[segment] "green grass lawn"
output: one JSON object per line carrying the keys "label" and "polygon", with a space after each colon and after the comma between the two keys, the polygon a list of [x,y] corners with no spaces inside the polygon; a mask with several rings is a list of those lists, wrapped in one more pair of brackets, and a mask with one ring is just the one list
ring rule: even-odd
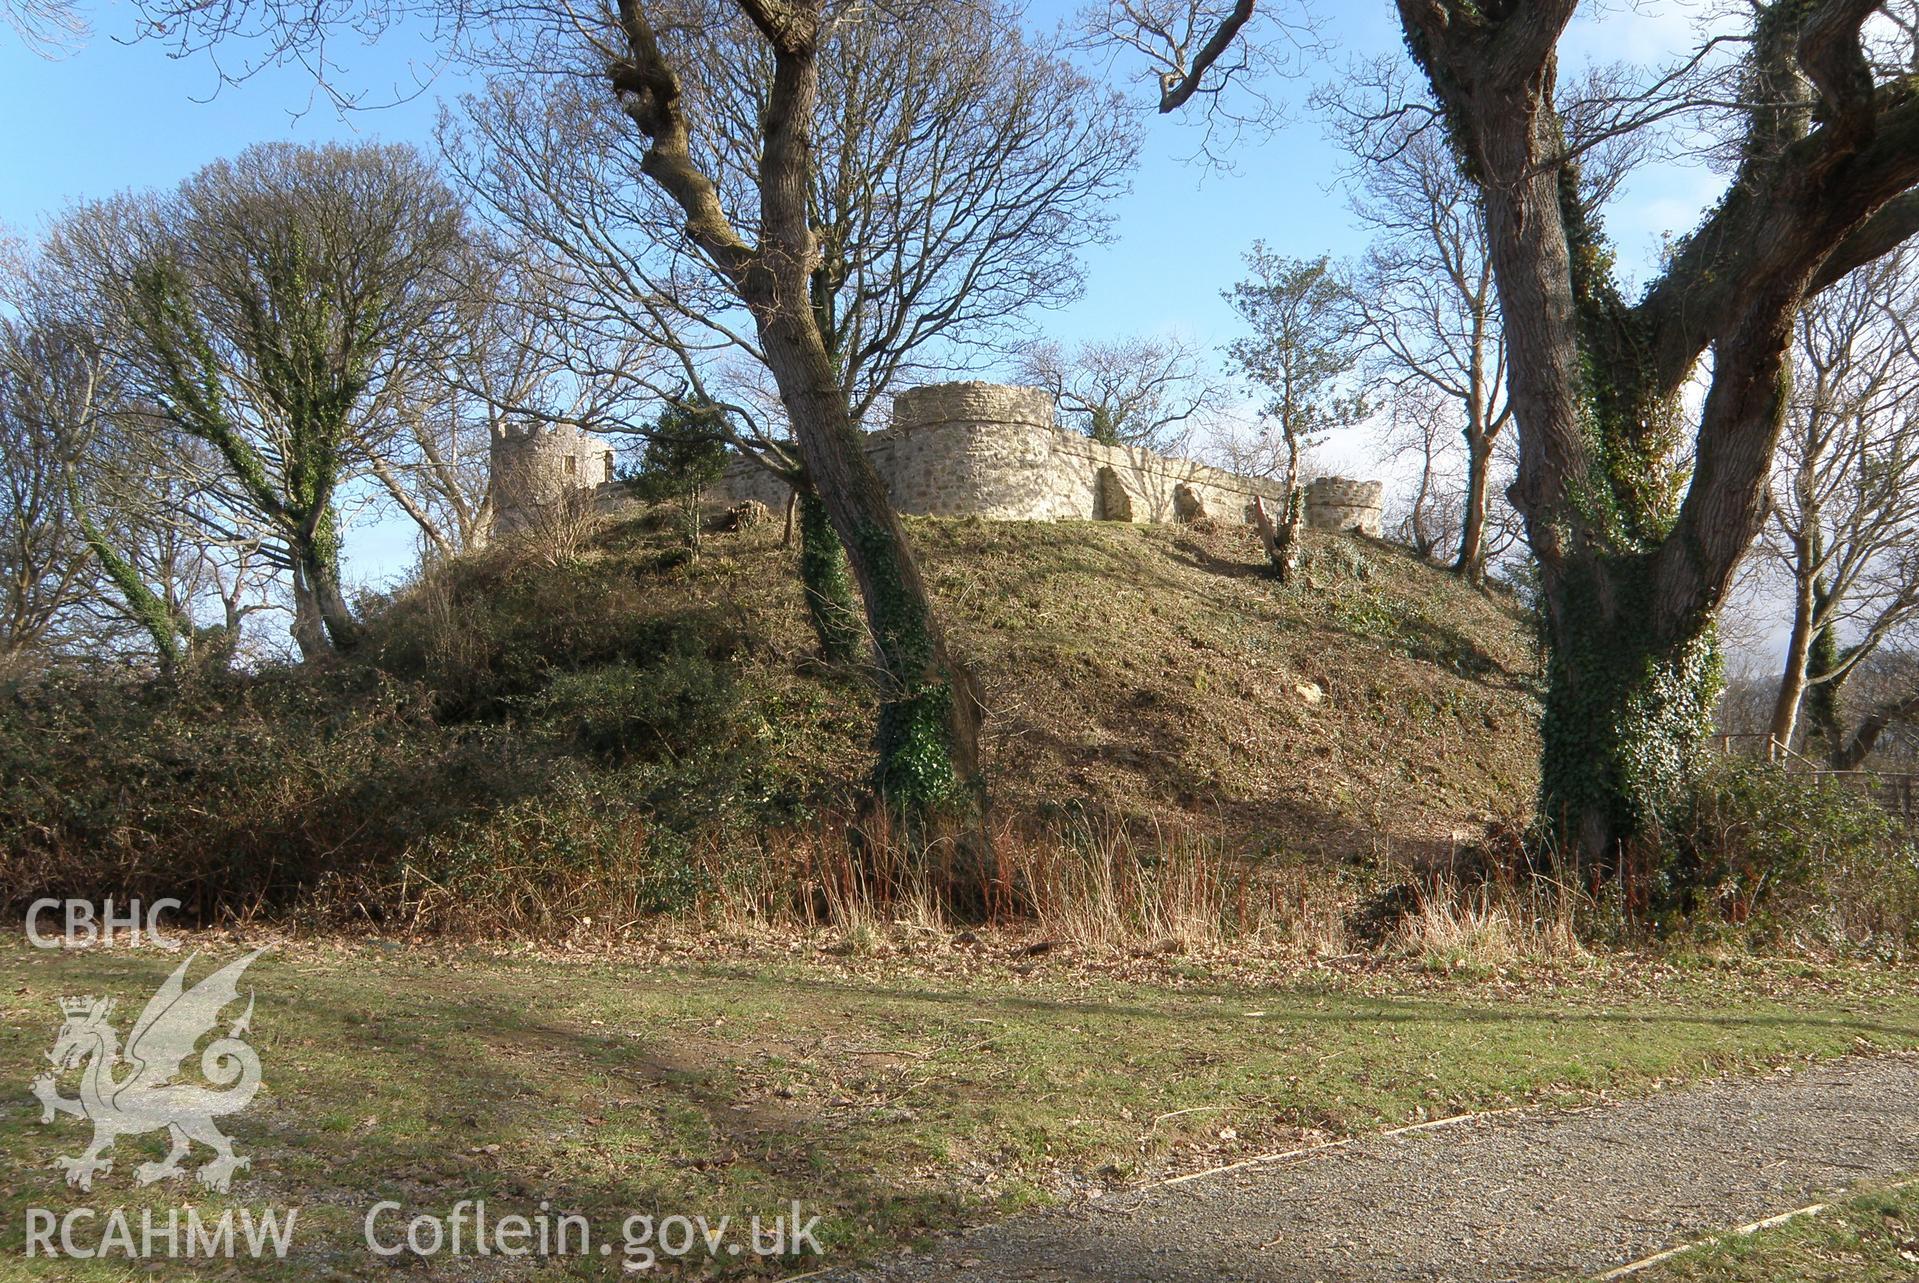
{"label": "green grass lawn", "polygon": [[[179,1179],[140,1189],[132,1169],[165,1149],[159,1134],[123,1140],[89,1196],[67,1189],[53,1162],[84,1149],[89,1127],[67,1116],[46,1127],[29,1089],[61,1024],[61,995],[113,995],[121,1036],[180,956],[151,951],[38,952],[18,943],[0,948],[0,1278],[384,1278],[392,1266],[364,1248],[363,1217],[382,1199],[405,1209],[381,1222],[384,1243],[402,1237],[407,1217],[483,1198],[491,1216],[580,1213],[601,1242],[631,1216],[771,1217],[799,1202],[832,1263],[890,1252],[930,1232],[1095,1187],[1112,1188],[1300,1143],[1480,1108],[1631,1092],[1725,1068],[1919,1043],[1919,1003],[1909,975],[1740,963],[1683,967],[1628,962],[1460,978],[1407,969],[1253,975],[1191,963],[1157,966],[1153,979],[1094,974],[1062,959],[980,961],[948,951],[922,962],[761,953],[737,958],[690,952],[634,960],[303,942],[265,956],[247,973],[265,1085],[255,1103],[223,1124],[251,1165],[222,1199]],[[226,1207],[301,1209],[286,1263],[23,1260],[29,1208],[176,1209],[191,1203],[209,1220]],[[618,1271],[619,1251],[607,1259],[396,1258],[415,1279],[599,1276]],[[689,1276],[797,1273],[821,1263],[698,1253],[674,1269]],[[236,942],[203,936],[193,979],[243,951]]]}
{"label": "green grass lawn", "polygon": [[1821,1212],[1745,1236],[1732,1235],[1662,1261],[1630,1276],[1637,1283],[1887,1283],[1919,1277],[1919,1187],[1863,1192]]}

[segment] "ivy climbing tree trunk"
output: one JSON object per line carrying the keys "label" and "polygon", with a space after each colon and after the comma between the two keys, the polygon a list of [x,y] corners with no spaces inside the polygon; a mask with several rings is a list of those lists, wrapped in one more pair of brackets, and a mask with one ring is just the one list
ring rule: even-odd
{"label": "ivy climbing tree trunk", "polygon": [[160,672],[170,675],[179,668],[192,638],[192,625],[152,589],[96,522],[78,486],[68,482],[69,505],[85,541],[122,600],[129,616],[137,622],[154,646]]}
{"label": "ivy climbing tree trunk", "polygon": [[1836,715],[1833,719],[1834,734],[1827,763],[1831,769],[1845,771],[1859,769],[1877,745],[1881,737],[1896,723],[1908,721],[1919,715],[1919,693],[1910,693],[1882,703],[1871,710],[1849,734],[1839,733]]}
{"label": "ivy climbing tree trunk", "polygon": [[868,636],[853,589],[845,550],[817,493],[810,489],[795,491],[800,529],[800,572],[807,609],[823,661],[841,666],[858,661],[865,652]]}
{"label": "ivy climbing tree trunk", "polygon": [[362,628],[345,599],[341,584],[339,527],[337,514],[330,495],[304,516],[303,523],[305,531],[298,545],[303,581],[324,628],[327,639],[336,650],[349,650],[361,640]]}
{"label": "ivy climbing tree trunk", "polygon": [[1849,737],[1841,723],[1840,698],[1850,668],[1844,665],[1845,658],[1833,623],[1829,620],[1813,630],[1806,659],[1805,672],[1806,687],[1803,710],[1808,730],[1808,745],[1817,745],[1835,769],[1853,769],[1864,756],[1848,757],[1848,743],[1857,737]]}
{"label": "ivy climbing tree trunk", "polygon": [[293,618],[291,633],[303,660],[314,661],[330,653],[331,648],[315,594],[307,581],[305,564],[296,560],[292,573]]}
{"label": "ivy climbing tree trunk", "polygon": [[867,458],[809,311],[797,311],[762,326],[761,333],[805,467],[859,584],[882,676],[882,704],[877,731],[877,785],[882,795],[913,810],[977,806],[980,781],[978,747],[981,707],[972,676],[949,656],[928,594],[885,486]]}
{"label": "ivy climbing tree trunk", "polygon": [[437,358],[461,262],[462,212],[429,163],[409,147],[260,145],[199,171],[155,211],[132,272],[130,356],[141,396],[177,429],[209,445],[223,464],[222,490],[247,523],[277,546],[275,563],[292,572],[296,641],[306,658],[357,646],[363,632],[342,591],[339,491],[391,430],[411,372]]}
{"label": "ivy climbing tree trunk", "polygon": [[[352,406],[367,385],[354,360],[341,372],[319,352],[327,338],[326,302],[305,296],[307,273],[297,259],[275,259],[267,261],[258,278],[277,306],[254,308],[261,319],[243,329],[251,380],[231,379],[232,384],[252,384],[283,421],[277,440],[264,449],[227,390],[232,368],[219,357],[219,344],[193,301],[193,288],[176,262],[156,258],[136,268],[134,316],[159,372],[152,393],[174,425],[214,447],[223,459],[235,485],[258,515],[284,541],[293,565],[294,637],[304,659],[354,647],[361,633],[341,589],[339,524],[333,503]],[[314,382],[339,382],[321,390]],[[290,359],[290,350],[310,359]],[[269,330],[268,314],[279,324]]]}
{"label": "ivy climbing tree trunk", "polygon": [[[1489,244],[1510,355],[1509,391],[1519,429],[1520,471],[1514,493],[1540,570],[1548,659],[1542,738],[1541,816],[1565,855],[1594,879],[1616,871],[1624,848],[1660,819],[1693,762],[1718,682],[1713,623],[1737,565],[1762,525],[1768,475],[1784,412],[1787,352],[1795,314],[1806,298],[1919,231],[1919,102],[1902,79],[1875,85],[1859,31],[1877,6],[1856,0],[1792,1],[1757,6],[1750,54],[1743,157],[1726,196],[1635,305],[1624,302],[1582,192],[1578,164],[1555,106],[1556,50],[1576,0],[1486,4],[1476,0],[1397,0],[1403,27],[1465,166],[1486,200]],[[1687,422],[1678,394],[1708,347],[1714,354],[1711,381],[1696,421]],[[1689,475],[1671,462],[1691,444]]]}

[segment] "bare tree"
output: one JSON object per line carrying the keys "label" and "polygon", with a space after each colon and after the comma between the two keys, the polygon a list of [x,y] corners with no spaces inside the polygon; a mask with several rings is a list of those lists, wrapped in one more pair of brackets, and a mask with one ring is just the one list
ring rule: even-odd
{"label": "bare tree", "polygon": [[1283,108],[1274,91],[1275,82],[1299,76],[1322,49],[1309,8],[1296,0],[1146,0],[1099,0],[1081,11],[1079,22],[1085,46],[1122,56],[1137,77],[1151,86],[1159,114],[1172,113],[1199,99],[1206,129],[1202,150],[1213,158],[1245,128],[1271,129],[1283,120]]}
{"label": "bare tree", "polygon": [[606,345],[580,343],[555,292],[564,272],[534,244],[493,241],[470,233],[457,253],[446,309],[435,332],[414,347],[411,367],[399,370],[388,402],[390,419],[366,440],[367,467],[389,501],[414,523],[428,556],[445,557],[484,546],[492,534],[499,498],[492,489],[490,456],[494,443],[535,426],[570,424],[595,433],[625,429],[631,391],[619,385],[621,373],[641,368],[647,356],[633,339]]}
{"label": "bare tree", "polygon": [[395,427],[368,456],[367,466],[392,504],[414,523],[424,551],[430,558],[443,558],[484,547],[491,533],[493,509],[489,483],[489,452],[494,430],[504,430],[504,415],[497,409],[464,394],[459,384],[447,379],[422,386],[395,413]]}
{"label": "bare tree", "polygon": [[89,24],[77,6],[65,0],[0,0],[0,16],[27,48],[45,56],[54,56],[71,50],[89,34]]}
{"label": "bare tree", "polygon": [[94,594],[97,571],[68,501],[67,480],[71,466],[74,440],[62,427],[68,417],[89,414],[90,389],[72,386],[60,376],[66,353],[55,337],[37,331],[17,318],[0,318],[0,675],[13,675],[56,649],[71,635],[72,612]]}
{"label": "bare tree", "polygon": [[1141,446],[1160,451],[1176,449],[1225,406],[1227,388],[1204,367],[1202,352],[1176,334],[1081,342],[1069,350],[1050,340],[1029,344],[1021,350],[1016,378],[1045,389],[1054,397],[1063,421],[1098,442]]}
{"label": "bare tree", "polygon": [[887,687],[879,732],[881,790],[901,802],[926,806],[976,796],[982,786],[978,748],[981,709],[973,677],[950,656],[914,557],[882,483],[861,448],[849,398],[833,358],[812,280],[822,257],[810,216],[823,40],[851,12],[818,0],[740,0],[738,8],[753,24],[773,62],[752,165],[757,203],[728,202],[693,146],[693,125],[680,68],[698,63],[686,52],[685,37],[709,40],[718,28],[711,8],[675,47],[663,41],[657,10],[622,0],[605,54],[608,83],[630,121],[648,141],[641,169],[683,211],[686,242],[751,313],[756,343],[780,390],[806,474],[817,487],[859,582]]}
{"label": "bare tree", "polygon": [[[1356,268],[1350,296],[1371,368],[1382,379],[1402,391],[1420,384],[1439,396],[1456,421],[1464,473],[1453,535],[1455,572],[1476,583],[1484,576],[1497,447],[1513,407],[1505,393],[1506,359],[1480,196],[1437,131],[1417,129],[1402,119],[1383,140],[1351,141],[1372,153],[1361,169],[1351,208],[1374,233],[1374,241]],[[1456,487],[1430,470],[1454,452],[1427,450],[1415,522],[1430,520],[1439,494]],[[1420,414],[1408,422],[1424,428],[1432,420]]]}
{"label": "bare tree", "polygon": [[[773,60],[751,168],[758,202],[729,202],[695,151],[680,68],[698,61],[663,44],[653,11],[623,0],[616,19],[620,43],[608,50],[608,80],[622,108],[649,143],[641,169],[684,213],[686,239],[752,314],[755,342],[780,391],[806,475],[817,489],[859,582],[887,688],[879,728],[879,781],[883,794],[920,807],[980,796],[978,734],[982,711],[972,675],[950,657],[923,581],[883,484],[865,455],[813,282],[823,256],[811,219],[821,54],[827,37],[855,12],[820,0],[738,0]],[[712,9],[693,35],[709,39],[717,29]]]}
{"label": "bare tree", "polygon": [[[1070,303],[1081,290],[1080,248],[1103,239],[1137,144],[1120,104],[1019,28],[1015,12],[996,2],[874,10],[824,24],[811,131],[827,141],[809,167],[807,207],[820,259],[808,278],[809,296],[850,408],[861,421],[904,379],[961,368],[1000,353],[1028,310]],[[767,362],[751,320],[726,281],[680,235],[685,213],[641,171],[649,147],[594,78],[551,77],[530,83],[517,66],[442,126],[453,167],[500,219],[562,260],[572,275],[571,301],[585,330],[643,334],[676,358],[636,373],[637,392],[649,399],[732,406],[738,430],[758,428],[749,397],[704,399],[688,385],[711,382],[716,393]],[[687,44],[676,63],[683,104],[700,122],[689,143],[745,237],[759,234],[759,138],[775,59],[757,27],[733,4],[696,4],[669,24]],[[749,440],[747,450],[778,470],[795,461]]]}
{"label": "bare tree", "polygon": [[1426,382],[1413,382],[1390,388],[1384,402],[1385,417],[1379,437],[1384,462],[1411,475],[1411,483],[1389,508],[1386,518],[1389,535],[1413,549],[1423,560],[1450,561],[1456,554],[1467,502],[1465,453],[1452,402]]}
{"label": "bare tree", "polygon": [[[1520,434],[1520,473],[1515,492],[1541,572],[1549,658],[1542,769],[1542,812],[1583,869],[1599,876],[1614,867],[1621,844],[1644,830],[1683,781],[1713,700],[1713,621],[1741,558],[1763,525],[1770,466],[1788,398],[1787,357],[1795,317],[1804,301],[1902,242],[1919,224],[1918,105],[1904,79],[1913,48],[1867,49],[1866,25],[1883,6],[1856,0],[1755,4],[1738,71],[1739,94],[1715,118],[1738,157],[1726,197],[1675,250],[1638,303],[1624,298],[1591,210],[1580,200],[1579,161],[1554,94],[1558,49],[1575,2],[1488,6],[1463,0],[1398,0],[1404,29],[1459,153],[1482,194],[1511,367],[1508,385]],[[1712,372],[1698,418],[1690,419],[1678,395],[1709,348]],[[1649,117],[1645,100],[1634,105],[1625,129]],[[1899,43],[1898,31],[1875,26],[1873,38]],[[1689,454],[1690,471],[1677,474],[1668,461]]]}
{"label": "bare tree", "polygon": [[[836,261],[812,216],[814,193],[833,165],[831,139],[855,157],[877,139],[820,131],[821,69],[836,41],[856,23],[876,29],[986,5],[899,6],[836,0],[621,0],[591,7],[435,5],[458,43],[476,24],[496,26],[487,56],[534,70],[551,83],[572,74],[599,80],[642,141],[636,169],[672,207],[671,220],[651,222],[679,252],[676,266],[734,304],[711,342],[753,349],[778,388],[793,436],[793,456],[825,506],[860,586],[885,688],[878,741],[881,791],[903,802],[932,804],[981,796],[978,755],[980,709],[972,677],[950,658],[902,529],[859,443],[844,361],[835,361],[834,318],[819,307],[817,270]],[[159,0],[140,6],[182,50],[205,49],[253,29],[266,33],[270,61],[300,61],[324,77],[326,38],[341,26],[387,22],[404,7],[356,0],[307,7],[243,1],[221,7]],[[1071,140],[1089,157],[1132,155],[1129,136],[1099,123],[1116,117],[1086,108],[1083,79],[1072,94],[1017,103],[996,99],[968,117],[984,128],[1029,123]],[[702,62],[735,30],[747,34],[756,58],[729,64],[747,71],[757,108],[744,146],[722,156],[726,112],[700,96]],[[1007,173],[1031,188],[1024,228],[1011,216],[1005,245],[1018,246],[1038,230],[1097,215],[1098,198],[1063,213],[1054,183],[1074,191],[1080,180],[1060,175],[1056,153],[1048,163],[1007,167]],[[652,327],[702,326],[705,307],[674,308],[685,297],[621,263],[619,276],[652,283],[618,294]],[[908,186],[932,181],[937,194],[950,157],[937,146],[897,172]],[[699,398],[735,416],[742,407],[705,386],[704,372],[686,361],[685,382],[668,400]],[[1000,42],[976,60],[986,70],[1017,57],[1026,43],[1016,26],[994,21]],[[934,230],[972,225],[963,203],[926,225]],[[859,198],[885,204],[895,193],[884,184]],[[605,137],[611,122],[598,115],[590,133],[568,138]],[[498,94],[479,110],[496,115],[504,106]],[[959,61],[948,47],[936,53],[948,65]],[[912,305],[933,296],[922,286]]]}
{"label": "bare tree", "polygon": [[1286,496],[1282,513],[1273,522],[1255,499],[1255,515],[1270,558],[1282,583],[1292,582],[1297,571],[1304,506],[1303,453],[1330,432],[1361,422],[1368,413],[1364,400],[1353,392],[1349,382],[1359,363],[1359,349],[1349,322],[1347,294],[1325,257],[1309,260],[1285,258],[1258,242],[1245,257],[1251,274],[1224,295],[1254,333],[1229,344],[1228,353],[1247,379],[1269,397],[1264,413],[1279,447]]}
{"label": "bare tree", "polygon": [[1792,590],[1792,626],[1769,727],[1775,743],[1791,748],[1804,705],[1827,754],[1845,756],[1848,738],[1839,722],[1840,693],[1848,678],[1890,636],[1919,613],[1919,357],[1913,352],[1911,326],[1919,316],[1919,290],[1909,253],[1902,249],[1860,269],[1810,303],[1799,317],[1792,390],[1774,478],[1772,518],[1761,546],[1785,573]]}
{"label": "bare tree", "polygon": [[[1010,10],[996,4],[894,7],[820,2],[765,4],[704,0],[682,6],[626,4],[608,12],[591,51],[606,79],[549,77],[535,94],[520,81],[498,80],[468,107],[469,128],[450,148],[456,166],[502,217],[567,260],[584,332],[640,335],[671,359],[628,375],[649,396],[679,406],[718,406],[739,450],[786,477],[818,512],[801,524],[804,539],[837,535],[863,596],[886,690],[880,738],[882,789],[904,802],[964,796],[977,786],[976,715],[971,679],[946,654],[903,534],[858,443],[857,424],[901,376],[934,364],[947,368],[1000,337],[1020,310],[1072,298],[1080,280],[1074,250],[1104,232],[1104,207],[1132,159],[1133,139],[1118,104],[1021,31]],[[777,387],[784,425],[758,413],[761,377]],[[568,64],[569,44],[549,55],[549,66]],[[814,569],[841,556],[807,556]]]}
{"label": "bare tree", "polygon": [[221,459],[204,443],[168,432],[151,407],[123,406],[103,417],[74,464],[69,502],[107,585],[88,613],[106,620],[109,635],[119,627],[132,629],[149,643],[162,674],[183,670],[201,673],[227,668],[242,645],[244,620],[257,612],[279,608],[270,590],[283,565],[269,552],[266,537],[234,519],[221,500]]}
{"label": "bare tree", "polygon": [[[1801,303],[1919,231],[1918,101],[1906,89],[1916,43],[1908,5],[1856,0],[1754,2],[1743,31],[1712,31],[1695,52],[1631,88],[1610,80],[1593,93],[1560,94],[1558,50],[1577,0],[1487,5],[1478,0],[1397,0],[1403,31],[1432,98],[1389,103],[1375,120],[1441,126],[1481,194],[1510,367],[1508,389],[1520,435],[1520,472],[1514,493],[1539,570],[1549,657],[1542,753],[1542,814],[1563,851],[1593,877],[1613,871],[1623,844],[1645,831],[1684,782],[1710,711],[1716,677],[1712,625],[1742,557],[1763,525],[1769,467],[1784,412],[1791,327]],[[1599,226],[1581,161],[1609,142],[1678,119],[1716,133],[1731,180],[1725,199],[1674,251],[1637,304],[1625,299]],[[1698,418],[1689,424],[1680,396],[1708,350],[1713,364]]]}
{"label": "bare tree", "polygon": [[21,257],[7,286],[8,301],[17,315],[8,321],[0,354],[13,474],[34,480],[31,490],[17,491],[12,515],[23,520],[23,551],[56,538],[76,554],[66,596],[42,626],[58,624],[70,645],[101,651],[118,648],[113,624],[124,621],[146,636],[162,671],[171,671],[186,655],[192,633],[190,617],[152,589],[139,564],[138,551],[150,550],[156,531],[164,540],[171,531],[151,520],[146,483],[131,491],[115,483],[148,465],[154,473],[153,487],[163,487],[181,474],[164,452],[125,448],[140,437],[124,429],[138,420],[108,348],[122,315],[102,307],[100,296],[84,288],[69,289],[45,254]]}
{"label": "bare tree", "polygon": [[[40,581],[41,623],[56,629],[67,652],[122,653],[131,638],[144,638],[162,671],[225,664],[238,642],[242,619],[265,604],[258,597],[257,538],[230,541],[215,535],[218,498],[216,459],[201,443],[173,436],[151,406],[129,400],[111,345],[125,318],[88,307],[102,302],[98,294],[65,288],[72,279],[47,270],[44,260],[22,265],[7,290],[17,313],[0,332],[0,410],[9,425],[8,474],[20,554],[65,547],[77,558],[60,577]],[[31,617],[32,594],[15,593],[11,618],[17,624]]]}
{"label": "bare tree", "polygon": [[1889,762],[1909,771],[1919,764],[1919,656],[1905,638],[1893,637],[1883,643],[1851,669],[1842,698],[1834,698],[1832,724],[1835,729],[1826,746],[1826,760],[1833,769],[1850,770]]}

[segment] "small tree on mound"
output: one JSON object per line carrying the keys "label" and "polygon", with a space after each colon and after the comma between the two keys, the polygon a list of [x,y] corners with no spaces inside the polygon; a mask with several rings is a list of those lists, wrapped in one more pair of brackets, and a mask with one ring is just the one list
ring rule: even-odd
{"label": "small tree on mound", "polygon": [[705,490],[720,477],[729,460],[723,412],[715,407],[672,407],[661,413],[648,436],[632,484],[637,494],[651,502],[671,505],[681,537],[696,560],[702,549],[702,507]]}
{"label": "small tree on mound", "polygon": [[1253,330],[1253,336],[1232,341],[1227,351],[1247,379],[1270,396],[1263,414],[1274,430],[1286,497],[1277,523],[1269,523],[1258,508],[1262,538],[1281,583],[1290,583],[1297,571],[1304,502],[1301,469],[1302,453],[1331,431],[1360,422],[1369,412],[1363,400],[1347,391],[1347,383],[1359,360],[1358,346],[1347,319],[1346,294],[1325,257],[1314,260],[1288,259],[1257,243],[1245,258],[1251,273],[1224,296]]}

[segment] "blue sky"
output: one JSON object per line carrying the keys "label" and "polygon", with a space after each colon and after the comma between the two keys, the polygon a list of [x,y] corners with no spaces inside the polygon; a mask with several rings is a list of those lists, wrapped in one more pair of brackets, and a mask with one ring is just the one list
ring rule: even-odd
{"label": "blue sky", "polygon": [[[440,97],[457,94],[463,82],[447,74],[401,105],[343,114],[314,92],[311,78],[298,68],[269,69],[238,85],[223,85],[205,55],[177,59],[158,41],[123,43],[133,27],[127,10],[103,6],[91,14],[95,31],[83,46],[58,60],[37,56],[0,28],[0,117],[11,125],[0,145],[0,226],[28,238],[68,203],[125,189],[173,185],[200,166],[259,140],[375,139],[416,142],[429,150]],[[1363,244],[1335,181],[1344,161],[1303,104],[1287,129],[1245,142],[1233,153],[1237,172],[1223,173],[1189,162],[1197,138],[1188,126],[1153,118],[1134,188],[1117,209],[1117,240],[1088,254],[1085,298],[1044,321],[1046,331],[1063,340],[1176,329],[1213,348],[1233,335],[1233,318],[1219,294],[1240,272],[1239,254],[1261,237],[1288,255],[1351,254]],[[1608,224],[1628,266],[1651,262],[1661,233],[1686,230],[1718,185],[1695,167],[1669,165],[1642,171],[1610,212]],[[1609,14],[1603,4],[1581,19],[1570,48],[1597,57],[1655,58],[1684,46],[1689,7],[1683,0],[1639,0],[1639,10]],[[433,51],[419,37],[401,30],[368,47],[349,39],[334,44],[340,86],[379,101],[416,84]],[[1314,81],[1332,79],[1348,58],[1398,53],[1400,46],[1391,4],[1374,0],[1344,8],[1322,2],[1323,28],[1334,48],[1290,95],[1302,104]],[[407,528],[390,523],[354,532],[348,543],[352,570],[365,580],[381,581],[403,568],[411,552]],[[1031,17],[1046,26],[1070,15],[1080,0],[1039,0]]]}
{"label": "blue sky", "polygon": [[[222,86],[205,56],[174,59],[160,42],[119,43],[131,26],[123,12],[104,8],[94,17],[96,31],[84,47],[59,61],[39,58],[10,38],[0,38],[0,120],[31,122],[0,143],[0,223],[27,235],[69,202],[125,189],[172,185],[208,161],[265,139],[307,141],[371,137],[430,146],[438,100],[456,95],[464,82],[445,73],[423,94],[392,108],[343,114],[313,95],[311,78],[296,68],[269,70],[242,84]],[[1341,159],[1303,110],[1292,126],[1245,149],[1236,173],[1224,174],[1187,162],[1198,136],[1188,127],[1154,118],[1132,194],[1118,210],[1119,239],[1088,254],[1087,295],[1078,305],[1050,320],[1047,328],[1065,340],[1127,330],[1184,329],[1209,342],[1224,338],[1232,322],[1218,292],[1238,275],[1240,252],[1260,237],[1294,254],[1347,253],[1359,246],[1341,197],[1329,190]],[[422,51],[418,41],[397,39],[372,46],[336,45],[343,84],[376,98],[413,83]],[[1396,41],[1384,4],[1338,24],[1343,50],[1373,52]],[[1049,24],[1072,10],[1075,0],[1036,4],[1032,18]]]}
{"label": "blue sky", "polygon": [[[299,68],[268,69],[242,84],[222,86],[206,55],[173,58],[160,42],[122,43],[134,28],[127,10],[106,5],[93,13],[94,33],[82,48],[58,60],[39,57],[0,30],[0,117],[11,125],[0,145],[0,224],[27,236],[67,203],[124,189],[172,185],[206,162],[258,141],[371,138],[415,142],[429,149],[440,98],[458,93],[463,81],[447,73],[400,106],[342,113],[314,93],[311,78]],[[1191,127],[1154,117],[1132,192],[1118,209],[1118,240],[1088,254],[1087,296],[1047,324],[1062,339],[1178,327],[1209,343],[1229,336],[1233,321],[1218,292],[1239,274],[1239,254],[1258,237],[1293,255],[1353,253],[1361,244],[1343,196],[1332,187],[1344,160],[1303,106],[1287,129],[1244,143],[1234,154],[1237,173],[1222,173],[1187,162],[1197,139]],[[1660,232],[1687,228],[1714,186],[1696,171],[1669,166],[1640,173],[1610,216],[1609,225],[1628,262],[1649,262]],[[382,101],[417,84],[433,52],[421,38],[401,30],[368,47],[348,38],[334,43],[342,86]],[[1654,57],[1679,47],[1690,5],[1668,0],[1633,13],[1581,19],[1572,47],[1607,57]],[[1302,100],[1314,82],[1332,79],[1347,58],[1400,51],[1391,4],[1374,0],[1343,9],[1321,23],[1334,48],[1290,96]],[[1070,15],[1080,0],[1038,0],[1031,20],[1048,25]]]}

